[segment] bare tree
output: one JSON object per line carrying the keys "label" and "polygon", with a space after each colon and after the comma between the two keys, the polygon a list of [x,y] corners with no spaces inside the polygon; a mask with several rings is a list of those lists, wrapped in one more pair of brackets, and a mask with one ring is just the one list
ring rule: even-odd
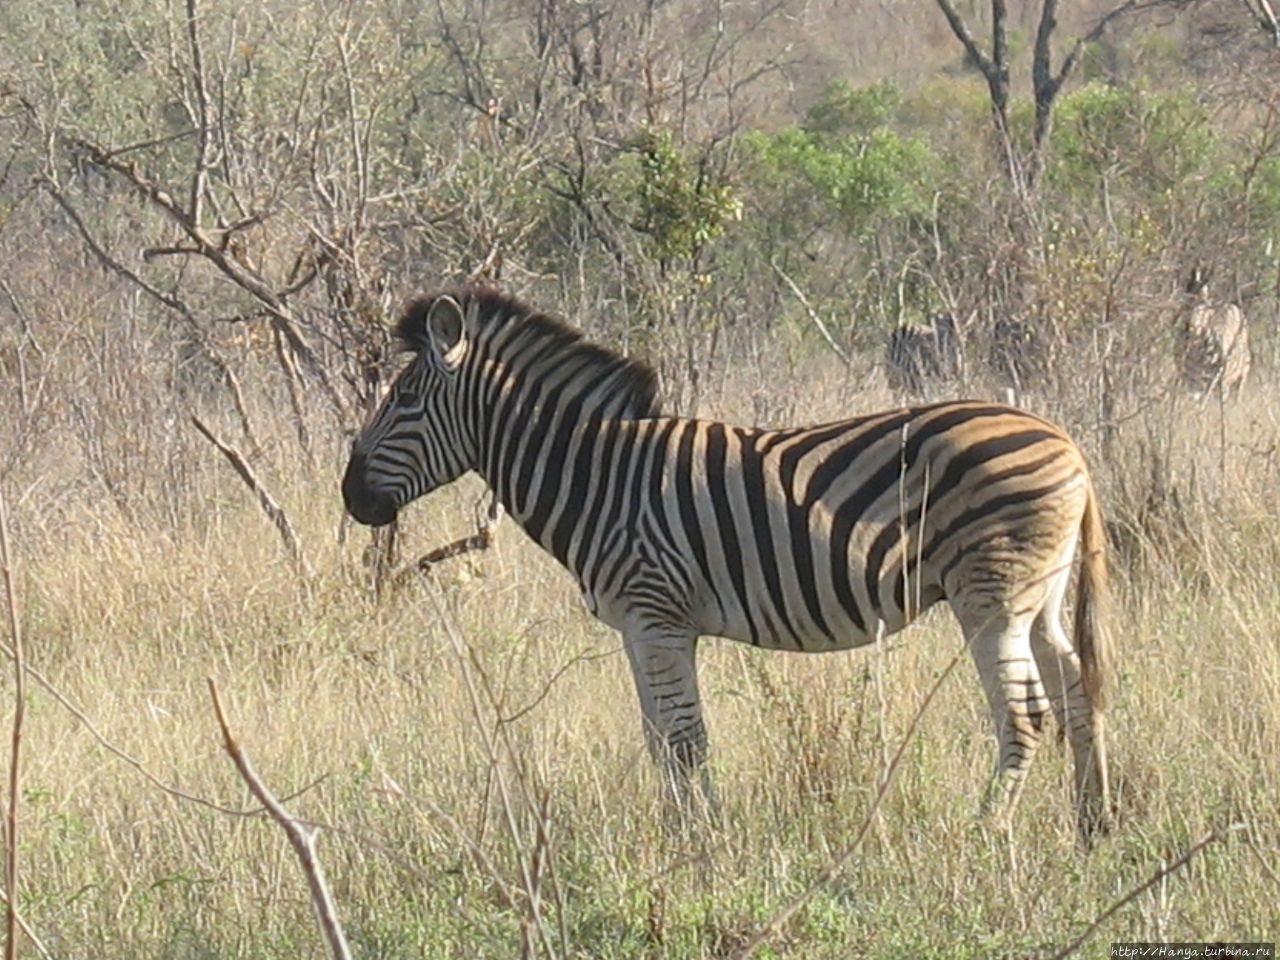
{"label": "bare tree", "polygon": [[1020,155],[1010,124],[1009,106],[1011,93],[1007,0],[991,0],[991,42],[989,50],[982,47],[951,0],[937,0],[938,5],[969,58],[986,79],[995,131],[1006,169],[1019,192],[1024,194],[1035,186],[1043,169],[1044,153],[1050,136],[1054,106],[1061,89],[1078,65],[1087,46],[1100,39],[1117,20],[1138,10],[1177,3],[1181,0],[1126,0],[1099,18],[1090,30],[1073,41],[1058,67],[1054,69],[1053,40],[1057,25],[1059,0],[1041,0],[1041,9],[1033,51],[1032,79],[1035,113],[1030,149],[1024,157]]}

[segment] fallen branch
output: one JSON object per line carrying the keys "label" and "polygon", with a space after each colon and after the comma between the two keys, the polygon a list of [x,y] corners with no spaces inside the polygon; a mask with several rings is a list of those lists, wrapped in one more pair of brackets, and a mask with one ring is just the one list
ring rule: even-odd
{"label": "fallen branch", "polygon": [[270,816],[285,832],[297,856],[307,878],[312,902],[320,927],[335,960],[350,960],[351,954],[315,848],[318,831],[315,827],[294,818],[262,782],[231,730],[214,681],[209,678],[208,683],[216,716],[224,739],[224,747],[245,783]]}
{"label": "fallen branch", "polygon": [[190,417],[193,424],[227,459],[258,500],[261,507],[278,531],[297,572],[305,579],[311,575],[301,549],[300,542],[285,512],[258,479],[249,464],[236,448],[219,439],[200,419],[196,414],[192,413]]}

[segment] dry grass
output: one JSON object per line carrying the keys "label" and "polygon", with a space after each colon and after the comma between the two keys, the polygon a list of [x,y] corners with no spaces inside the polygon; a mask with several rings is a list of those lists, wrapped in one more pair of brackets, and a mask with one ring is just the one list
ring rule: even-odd
{"label": "dry grass", "polygon": [[[814,658],[764,653],[719,640],[704,644],[703,676],[726,822],[718,834],[689,838],[665,832],[619,638],[582,611],[569,578],[507,522],[489,554],[451,561],[434,580],[416,583],[375,605],[364,586],[362,530],[339,546],[336,466],[316,477],[276,470],[274,490],[295,522],[316,575],[300,586],[274,532],[230,474],[185,529],[164,534],[122,521],[108,503],[63,506],[50,528],[27,502],[19,542],[30,662],[91,716],[103,734],[172,786],[233,808],[253,804],[223,756],[204,681],[215,677],[260,772],[283,796],[325,777],[288,804],[295,813],[329,825],[319,844],[357,958],[509,958],[536,944],[540,957],[727,957],[843,850],[858,830],[887,763],[921,701],[960,643],[945,610],[879,649]],[[1271,940],[1280,928],[1280,727],[1280,590],[1273,574],[1280,544],[1269,510],[1280,467],[1264,452],[1280,438],[1266,392],[1231,412],[1225,448],[1216,413],[1189,411],[1172,431],[1162,518],[1144,510],[1149,472],[1140,462],[1103,472],[1113,516],[1133,533],[1115,626],[1123,673],[1111,727],[1122,826],[1089,857],[1075,850],[1067,750],[1053,742],[1042,751],[1016,823],[1017,857],[975,827],[974,812],[993,753],[984,704],[971,667],[954,672],[929,708],[859,857],[758,955],[810,958],[1030,956],[1052,951],[1204,833],[1239,821],[1248,825],[1118,912],[1083,953],[1101,957],[1106,940]],[[165,794],[107,752],[52,698],[32,684],[24,759],[24,916],[57,958],[291,958],[321,955],[305,888],[283,835],[263,819],[224,814]],[[466,481],[409,511],[406,556],[466,534],[478,485]],[[822,419],[862,404],[842,385],[809,396],[803,419]],[[732,393],[713,400],[718,410],[750,410],[755,398]],[[1125,450],[1154,425],[1133,423]],[[791,414],[800,404],[782,396],[777,411]]]}

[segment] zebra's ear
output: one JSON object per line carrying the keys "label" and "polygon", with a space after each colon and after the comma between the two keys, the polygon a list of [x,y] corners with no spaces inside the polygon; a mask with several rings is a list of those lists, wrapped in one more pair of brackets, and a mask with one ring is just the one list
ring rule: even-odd
{"label": "zebra's ear", "polygon": [[426,328],[432,351],[438,359],[444,369],[450,371],[457,369],[461,362],[465,347],[463,311],[459,303],[452,296],[442,295],[435,300],[429,309],[426,321]]}

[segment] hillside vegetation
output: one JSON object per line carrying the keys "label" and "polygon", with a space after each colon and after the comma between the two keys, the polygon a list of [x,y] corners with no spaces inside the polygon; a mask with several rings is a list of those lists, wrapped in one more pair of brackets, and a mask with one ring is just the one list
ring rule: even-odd
{"label": "hillside vegetation", "polygon": [[[79,4],[7,0],[0,10],[0,461],[29,675],[18,812],[23,956],[205,960],[322,956],[305,883],[283,834],[260,815],[223,751],[205,680],[213,677],[254,766],[297,814],[321,825],[319,850],[357,958],[731,958],[848,849],[856,852],[754,955],[805,959],[1052,957],[1119,903],[1077,953],[1103,957],[1110,941],[1274,940],[1280,927],[1280,596],[1274,502],[1279,483],[1280,53],[1239,2],[1160,3],[1123,16],[1087,48],[1059,94],[1037,168],[1031,81],[1039,4],[1011,3],[1009,140],[996,138],[988,89],[934,3],[490,2]],[[882,367],[889,330],[948,310],[958,321],[964,362],[929,393],[1006,397],[1064,423],[1090,455],[1111,532],[1120,677],[1111,724],[1119,829],[1088,856],[1075,848],[1067,750],[1050,742],[1037,759],[1010,842],[982,832],[974,817],[993,749],[984,702],[944,610],[876,649],[810,659],[709,640],[701,660],[724,824],[695,836],[666,829],[619,638],[583,611],[568,577],[506,523],[492,546],[396,582],[384,572],[471,532],[481,488],[470,479],[406,511],[393,545],[343,521],[338,482],[352,435],[400,364],[388,325],[409,295],[466,280],[498,284],[658,368],[670,410],[769,425],[829,420],[894,404]],[[1193,396],[1175,374],[1175,331],[1195,269],[1208,274],[1212,302],[1240,304],[1251,327],[1254,367],[1240,397]],[[192,417],[239,456],[288,518],[296,555]],[[1054,65],[1113,5],[1089,2],[1061,12]],[[987,7],[960,11],[985,45]]]}

